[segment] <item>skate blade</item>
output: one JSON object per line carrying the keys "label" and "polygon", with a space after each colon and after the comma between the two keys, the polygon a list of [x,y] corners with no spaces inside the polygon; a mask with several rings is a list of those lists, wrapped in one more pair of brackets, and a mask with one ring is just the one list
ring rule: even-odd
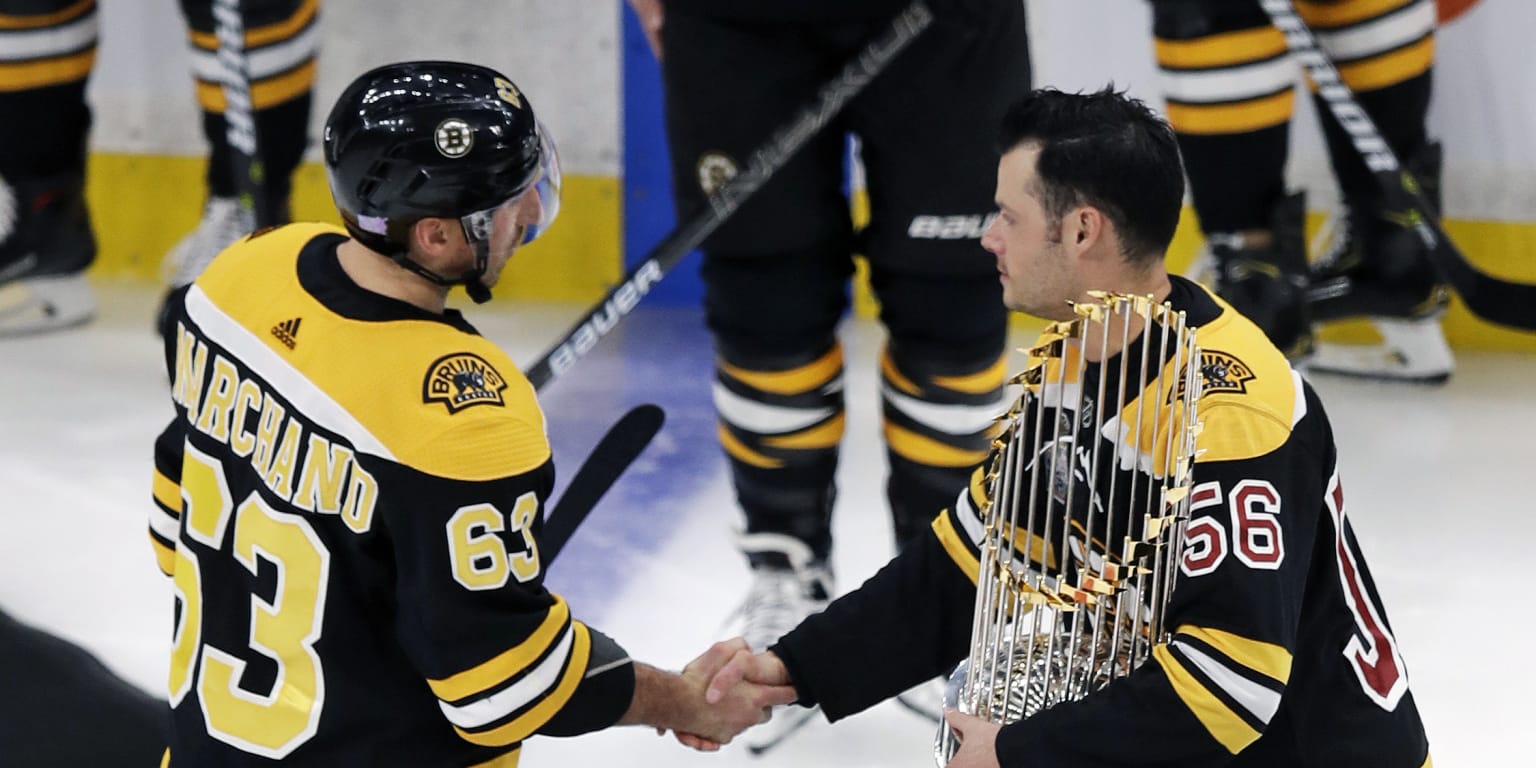
{"label": "skate blade", "polygon": [[1331,343],[1318,343],[1314,353],[1305,365],[1306,371],[1378,380],[1430,384],[1441,384],[1447,381],[1454,369],[1454,358],[1446,341],[1438,318],[1413,319],[1371,318],[1372,322],[1383,338],[1380,345],[1346,345]]}
{"label": "skate blade", "polygon": [[746,731],[742,737],[748,752],[755,756],[760,756],[781,744],[803,728],[820,712],[819,707],[808,708],[797,706],[774,707],[772,718],[766,723],[754,727]]}
{"label": "skate blade", "polygon": [[84,274],[39,277],[20,280],[0,287],[0,337],[31,335],[69,328],[86,323],[95,316],[95,300]]}

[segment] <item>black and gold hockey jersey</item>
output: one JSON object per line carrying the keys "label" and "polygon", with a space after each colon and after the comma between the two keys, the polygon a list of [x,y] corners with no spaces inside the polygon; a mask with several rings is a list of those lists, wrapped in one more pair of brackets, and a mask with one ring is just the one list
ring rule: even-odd
{"label": "black and gold hockey jersey", "polygon": [[[1429,765],[1427,740],[1409,688],[1403,658],[1350,525],[1330,427],[1317,395],[1254,325],[1204,289],[1175,276],[1169,301],[1198,331],[1203,389],[1184,549],[1165,622],[1171,634],[1136,671],[1079,700],[1062,703],[1003,728],[996,743],[1002,766],[1371,766],[1413,768]],[[969,490],[933,521],[933,536],[916,540],[871,580],[786,636],[774,649],[785,661],[805,703],[818,703],[832,720],[850,714],[948,670],[969,651],[987,487],[979,468]],[[1167,397],[1173,360],[1150,353],[1148,374],[1121,390],[1117,365],[1089,366],[1078,384],[1084,392],[1107,392],[1105,410],[1132,424],[1140,397]],[[1129,428],[1096,430],[1089,397],[1081,414],[1056,414],[1056,420],[1077,432],[1075,458],[1147,455],[1168,436]],[[1105,489],[1160,470],[1140,462],[1099,472],[1072,472],[1068,483],[1099,485],[1075,498],[1125,500]],[[1138,452],[1092,451],[1097,442],[1135,441]],[[1142,338],[1120,354],[1142,360]],[[1113,560],[1096,539],[1091,551]],[[1099,389],[1099,376],[1116,379]]]}
{"label": "black and gold hockey jersey", "polygon": [[300,765],[514,765],[521,741],[535,733],[574,734],[607,726],[623,715],[633,690],[633,672],[619,646],[574,618],[565,600],[545,590],[537,536],[555,475],[544,420],[531,386],[509,359],[452,310],[441,316],[365,290],[348,278],[335,253],[346,236],[335,228],[304,223],[258,233],[229,247],[188,290],[171,297],[165,352],[177,416],[157,441],[151,538],[161,567],[174,581],[176,609],[168,693],[174,717],[170,765],[255,765],[278,757]]}

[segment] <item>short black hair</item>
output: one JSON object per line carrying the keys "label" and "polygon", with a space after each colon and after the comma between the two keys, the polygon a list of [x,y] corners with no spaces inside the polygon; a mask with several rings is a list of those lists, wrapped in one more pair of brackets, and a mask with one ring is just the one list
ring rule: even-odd
{"label": "short black hair", "polygon": [[1184,193],[1184,174],[1176,140],[1171,127],[1144,103],[1110,86],[1097,92],[1068,94],[1055,89],[1036,89],[1009,106],[999,134],[999,152],[1004,154],[1026,144],[1038,145],[1037,175],[1039,188],[1033,191],[1052,220],[1060,219],[1072,206],[1086,204],[1099,209],[1113,222],[1121,238],[1127,260],[1137,261],[1163,257],[1178,224]]}

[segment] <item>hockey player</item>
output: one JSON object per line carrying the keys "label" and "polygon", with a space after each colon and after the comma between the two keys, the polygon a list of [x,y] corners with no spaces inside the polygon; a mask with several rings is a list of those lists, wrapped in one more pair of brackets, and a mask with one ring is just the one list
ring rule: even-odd
{"label": "hockey player", "polygon": [[341,94],[324,129],[324,160],[346,231],[320,224],[294,224],[257,233],[227,249],[188,289],[171,293],[164,336],[177,414],[156,443],[152,541],[160,566],[174,581],[177,606],[168,693],[174,717],[169,765],[259,765],[278,758],[296,765],[515,765],[522,741],[536,734],[571,736],[629,722],[724,739],[793,697],[785,691],[751,689],[718,712],[703,705],[703,676],[668,673],[630,660],[619,644],[577,619],[574,608],[544,588],[538,537],[554,474],[544,420],[531,385],[505,355],[444,304],[451,286],[462,285],[477,302],[486,300],[512,252],[544,231],[558,211],[560,176],[554,148],[524,94],[506,77],[483,67],[446,61],[388,65],[361,76]]}
{"label": "hockey player", "polygon": [[[92,117],[84,95],[96,55],[98,18],[95,0],[0,0],[0,336],[53,330],[87,322],[96,306],[84,274],[96,255],[96,242],[85,198],[87,136]],[[318,0],[247,0],[237,4],[250,66],[250,116],[264,165],[266,220],[256,221],[251,208],[239,205],[225,118],[224,66],[218,61],[214,0],[181,0],[193,52],[193,68],[204,133],[211,147],[207,173],[207,199],[201,223],[168,254],[162,269],[173,286],[188,283],[224,246],[259,227],[286,222],[291,178],[305,151],[318,40]]]}
{"label": "hockey player", "polygon": [[[1312,325],[1352,317],[1373,317],[1386,343],[1367,352],[1322,347],[1310,367],[1375,377],[1438,382],[1449,377],[1453,363],[1438,322],[1449,296],[1411,227],[1408,212],[1390,209],[1348,135],[1319,100],[1324,132],[1346,211],[1331,248],[1308,269],[1303,230],[1305,207],[1301,193],[1286,194],[1284,172],[1298,67],[1288,54],[1284,37],[1255,0],[1153,0],[1157,60],[1163,74],[1168,118],[1178,135],[1192,189],[1193,202],[1215,262],[1217,292],[1261,327],[1292,358],[1306,358],[1313,349]],[[1428,138],[1426,118],[1430,95],[1436,9],[1433,0],[1298,0],[1295,5],[1393,150],[1439,205],[1440,147]]]}
{"label": "hockey player", "polygon": [[[1042,90],[1015,105],[1003,125],[997,184],[998,217],[982,241],[996,257],[1009,307],[1054,319],[1073,319],[1067,301],[1085,301],[1090,288],[1167,300],[1197,331],[1204,378],[1188,540],[1164,624],[1174,632],[1140,667],[1105,687],[1004,727],[950,711],[946,717],[964,739],[950,766],[1370,766],[1412,768],[1430,765],[1427,744],[1399,649],[1349,523],[1330,425],[1316,394],[1253,323],[1199,285],[1166,273],[1163,257],[1179,216],[1184,182],[1173,132],[1144,105],[1109,91],[1083,96]],[[984,535],[979,511],[993,502],[980,469],[970,488],[874,578],[798,626],[763,655],[740,652],[715,676],[711,696],[740,680],[796,687],[802,704],[817,704],[830,719],[845,717],[952,666],[970,650],[979,543]],[[1148,483],[1152,464],[1135,463],[1064,479],[1066,498],[1127,502],[1110,484]],[[1083,356],[1107,361],[1094,371],[1127,371],[1116,359],[1141,360],[1147,340],[1139,329]],[[1142,398],[1171,390],[1121,387],[1118,401],[1097,406],[1128,418]],[[1061,414],[1062,425],[1084,424],[1073,439],[1084,451],[1106,437],[1088,421]],[[1076,563],[1106,562],[1105,544],[1074,537]],[[1153,366],[1172,367],[1171,358],[1152,351]],[[1084,391],[1116,392],[1083,379]],[[1111,444],[1092,456],[1116,456]],[[1034,487],[1026,475],[1014,487]]]}
{"label": "hockey player", "polygon": [[[886,495],[898,545],[922,533],[931,510],[947,502],[985,452],[991,419],[1000,409],[1006,322],[989,258],[976,245],[989,211],[987,134],[1009,98],[1029,86],[1029,63],[1022,5],[1016,0],[947,0],[933,3],[934,23],[703,245],[704,310],[717,354],[715,395],[719,432],[746,527],[738,542],[752,570],[752,584],[733,626],[761,648],[833,595],[831,516],[837,494],[834,481],[845,418],[844,357],[836,329],[847,308],[854,253],[864,254],[888,338],[879,361],[883,426],[889,468]],[[631,0],[664,65],[667,127],[678,218],[685,221],[770,138],[770,131],[804,107],[858,49],[887,26],[907,0],[759,2],[755,0]],[[856,233],[844,191],[845,141],[858,137],[870,208],[868,226]],[[937,698],[930,688],[902,701],[936,719]],[[781,718],[750,736],[765,747],[789,721]]]}

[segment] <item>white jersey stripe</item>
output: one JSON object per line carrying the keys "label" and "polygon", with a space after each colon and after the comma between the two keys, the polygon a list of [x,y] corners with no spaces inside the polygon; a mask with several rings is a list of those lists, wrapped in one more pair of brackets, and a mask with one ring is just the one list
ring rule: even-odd
{"label": "white jersey stripe", "polygon": [[568,626],[554,650],[518,682],[491,696],[458,706],[439,700],[439,706],[447,719],[459,728],[472,729],[493,723],[546,695],[557,683],[574,642],[574,624]]}
{"label": "white jersey stripe", "polygon": [[198,325],[211,341],[229,350],[232,356],[248,366],[254,374],[267,382],[309,420],[324,429],[341,436],[359,453],[364,453],[392,461],[397,460],[386,446],[347,410],[260,339],[214,305],[201,288],[194,284],[185,297],[188,317]]}
{"label": "white jersey stripe", "polygon": [[1006,410],[1006,401],[1000,397],[994,402],[982,405],[937,404],[921,400],[902,393],[887,384],[883,386],[883,397],[898,410],[915,421],[929,428],[952,435],[969,435],[979,433],[992,424],[994,420]]}
{"label": "white jersey stripe", "polygon": [[1245,678],[1194,646],[1176,639],[1169,643],[1193,663],[1218,686],[1253,716],[1267,725],[1274,716],[1282,699],[1279,693]]}
{"label": "white jersey stripe", "polygon": [[[828,407],[812,408],[799,408],[771,405],[751,400],[732,391],[717,381],[713,387],[713,400],[720,417],[729,424],[756,434],[788,434],[814,425],[833,415],[835,411]],[[843,379],[839,376],[824,387],[824,391],[835,391],[841,388]]]}
{"label": "white jersey stripe", "polygon": [[[304,32],[292,39],[271,45],[249,50],[247,56],[251,79],[256,80],[273,76],[297,67],[317,55],[320,36],[319,24],[312,24]],[[192,53],[192,68],[196,78],[207,82],[222,83],[227,81],[226,71],[216,52],[193,48]]]}
{"label": "white jersey stripe", "polygon": [[22,31],[0,31],[0,61],[20,61],[61,56],[83,50],[96,42],[98,35],[98,15],[93,12],[77,20],[57,27]]}
{"label": "white jersey stripe", "polygon": [[1426,0],[1422,0],[1410,8],[1397,11],[1371,22],[1336,32],[1317,31],[1316,37],[1329,56],[1336,61],[1348,62],[1395,49],[1418,40],[1435,29],[1437,21],[1435,4]]}
{"label": "white jersey stripe", "polygon": [[1160,69],[1160,76],[1166,97],[1172,101],[1197,104],[1230,102],[1270,95],[1295,84],[1299,70],[1294,60],[1286,55],[1271,60],[1237,67],[1215,70],[1182,70]]}

